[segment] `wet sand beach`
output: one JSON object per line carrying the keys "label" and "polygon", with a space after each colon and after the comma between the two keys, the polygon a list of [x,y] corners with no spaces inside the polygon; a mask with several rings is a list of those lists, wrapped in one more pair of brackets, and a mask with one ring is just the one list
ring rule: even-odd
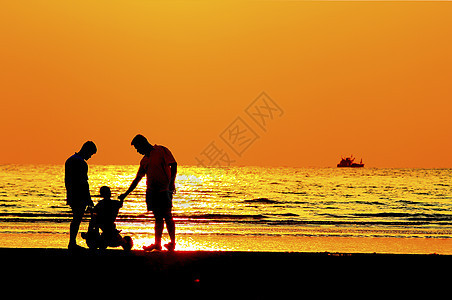
{"label": "wet sand beach", "polygon": [[[325,252],[358,253],[425,254],[435,254],[452,255],[452,238],[409,238],[375,237],[309,236],[280,236],[258,235],[251,236],[229,235],[189,234],[178,234],[176,250],[181,251],[244,251],[267,252]],[[12,232],[8,233],[0,233],[0,247],[7,248],[66,248],[68,241],[68,233],[33,233]],[[141,250],[143,246],[151,244],[153,240],[153,234],[146,233],[141,235],[132,235],[134,243],[133,250]],[[79,237],[80,245],[87,247],[85,242]],[[163,241],[168,242],[166,234]],[[63,224],[65,230],[68,224]],[[82,228],[81,232],[87,230]]]}
{"label": "wet sand beach", "polygon": [[24,248],[0,248],[1,265],[8,266],[3,292],[17,293],[17,282],[26,287],[22,292],[34,296],[51,294],[64,296],[69,293],[75,296],[105,297],[122,296],[128,298],[136,295],[161,296],[181,295],[187,299],[201,298],[218,299],[264,299],[285,295],[305,298],[309,295],[326,299],[331,297],[364,298],[374,297],[422,295],[430,296],[444,292],[450,279],[449,272],[452,261],[451,256],[441,255],[333,253],[269,252],[194,251],[156,252],[109,250],[101,252],[84,251],[75,253],[64,249]]}

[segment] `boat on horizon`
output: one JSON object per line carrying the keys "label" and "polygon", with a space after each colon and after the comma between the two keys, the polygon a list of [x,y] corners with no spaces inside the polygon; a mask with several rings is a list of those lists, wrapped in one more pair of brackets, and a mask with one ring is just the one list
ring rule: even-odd
{"label": "boat on horizon", "polygon": [[344,167],[359,168],[364,167],[364,164],[361,159],[360,163],[355,163],[354,161],[355,159],[352,154],[352,156],[344,158],[342,156],[341,159],[340,163],[337,164],[337,167]]}

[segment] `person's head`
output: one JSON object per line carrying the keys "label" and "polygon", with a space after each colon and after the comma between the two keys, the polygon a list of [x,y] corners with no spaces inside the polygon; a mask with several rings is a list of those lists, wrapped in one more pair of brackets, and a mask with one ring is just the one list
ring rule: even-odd
{"label": "person's head", "polygon": [[102,186],[100,189],[100,195],[103,199],[108,200],[110,200],[111,196],[111,191],[109,187],[107,186]]}
{"label": "person's head", "polygon": [[93,141],[88,141],[86,142],[85,142],[79,152],[79,155],[83,157],[82,158],[86,160],[90,159],[93,154],[97,153],[97,148]]}
{"label": "person's head", "polygon": [[151,148],[152,148],[151,144],[148,141],[143,135],[139,134],[133,138],[133,139],[131,143],[132,147],[133,145],[139,154],[145,155],[149,153]]}

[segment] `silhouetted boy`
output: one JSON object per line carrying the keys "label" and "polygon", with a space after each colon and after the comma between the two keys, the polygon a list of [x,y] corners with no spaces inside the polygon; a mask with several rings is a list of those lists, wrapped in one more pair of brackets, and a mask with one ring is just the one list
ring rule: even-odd
{"label": "silhouetted boy", "polygon": [[[112,247],[122,246],[126,250],[130,250],[132,246],[132,239],[128,236],[122,238],[120,231],[116,229],[115,220],[124,201],[119,201],[111,200],[111,189],[107,186],[102,186],[100,189],[100,195],[103,199],[98,202],[94,207],[92,216],[87,233],[81,236],[85,238],[90,249],[97,248],[104,249],[109,246]],[[99,229],[102,229],[102,234],[99,234]]]}

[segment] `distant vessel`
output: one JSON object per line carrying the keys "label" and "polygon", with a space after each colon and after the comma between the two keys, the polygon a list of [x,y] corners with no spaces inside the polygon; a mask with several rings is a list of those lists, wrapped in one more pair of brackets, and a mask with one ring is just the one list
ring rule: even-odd
{"label": "distant vessel", "polygon": [[338,165],[337,163],[337,167],[344,167],[359,168],[364,167],[364,164],[362,162],[362,158],[360,162],[361,163],[354,163],[355,157],[354,159],[353,154],[351,157],[341,158],[341,161]]}

